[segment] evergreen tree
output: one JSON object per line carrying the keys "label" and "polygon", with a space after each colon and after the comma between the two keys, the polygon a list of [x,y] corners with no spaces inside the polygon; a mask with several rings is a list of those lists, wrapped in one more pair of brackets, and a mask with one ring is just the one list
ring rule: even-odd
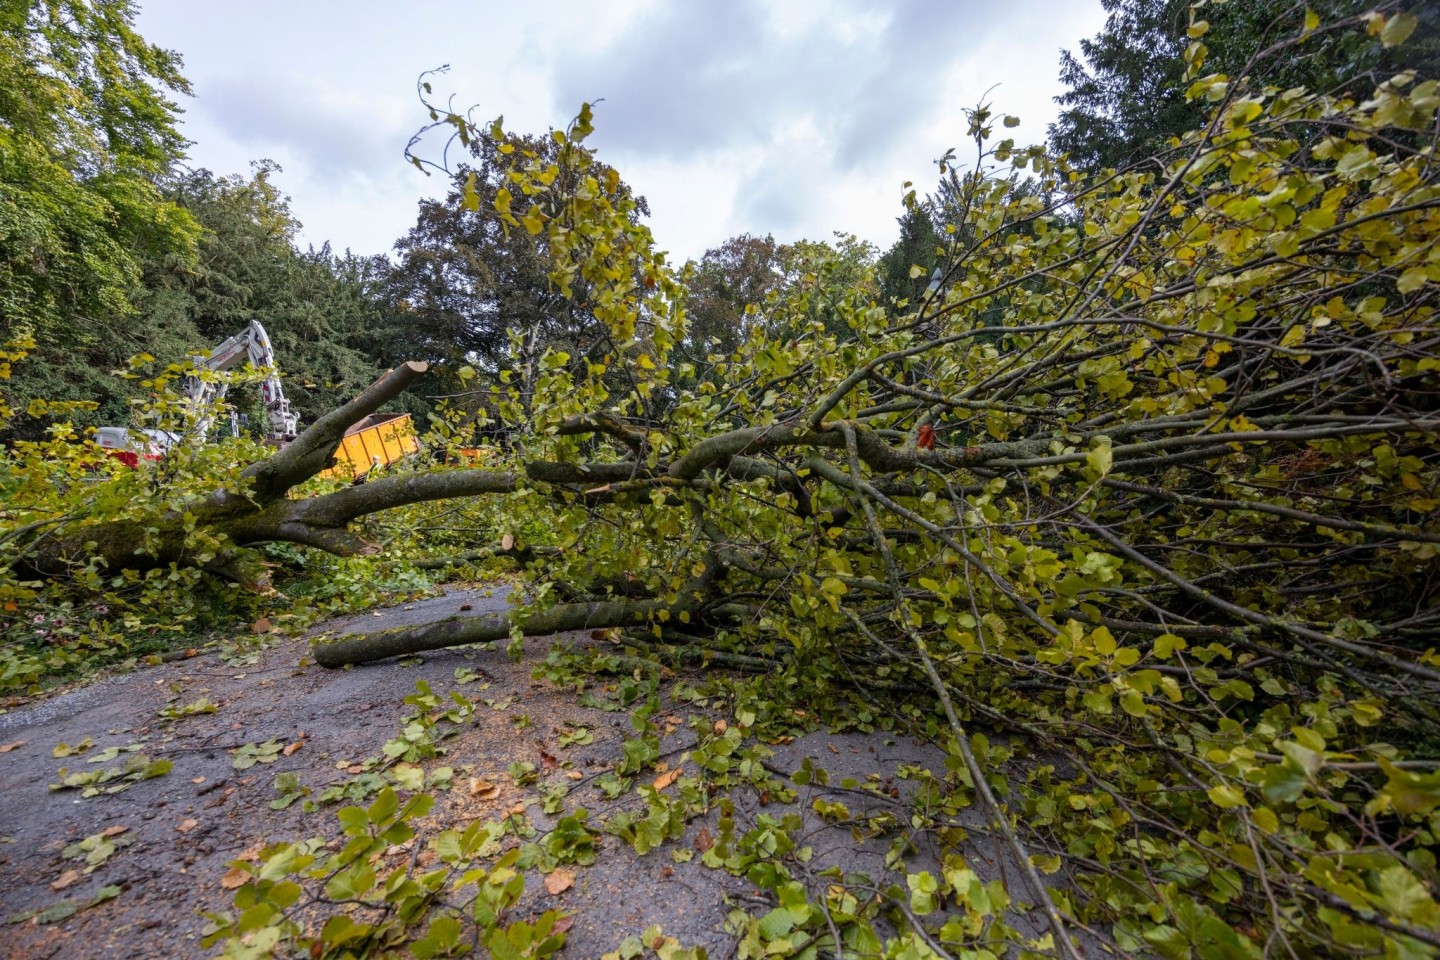
{"label": "evergreen tree", "polygon": [[[1347,90],[1361,100],[1380,82],[1404,69],[1435,65],[1440,12],[1434,4],[1407,3],[1419,22],[1416,35],[1402,46],[1387,48],[1367,40],[1362,30],[1330,28],[1371,8],[1354,0],[1316,0],[1308,5],[1287,0],[1262,0],[1209,4],[1191,11],[1190,0],[1101,0],[1109,15],[1103,31],[1081,42],[1079,55],[1062,50],[1060,77],[1068,89],[1054,99],[1065,108],[1049,130],[1050,143],[1084,171],[1123,167],[1154,155],[1172,137],[1199,126],[1211,105],[1187,101],[1184,52],[1193,39],[1202,36],[1210,51],[1202,72],[1235,76],[1243,72],[1263,72],[1267,83],[1284,88],[1299,86],[1325,91]],[[1316,23],[1320,27],[1300,44],[1280,43],[1298,36]]]}
{"label": "evergreen tree", "polygon": [[926,204],[914,204],[897,221],[900,227],[900,236],[896,243],[878,260],[876,271],[883,302],[907,301],[913,305],[926,288],[939,258],[938,249],[942,241]]}

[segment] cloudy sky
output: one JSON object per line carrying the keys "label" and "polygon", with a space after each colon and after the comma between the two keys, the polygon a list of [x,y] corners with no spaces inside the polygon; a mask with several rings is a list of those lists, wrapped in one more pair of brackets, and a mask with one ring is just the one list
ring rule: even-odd
{"label": "cloudy sky", "polygon": [[1053,115],[1059,52],[1101,28],[1100,0],[773,0],[566,0],[515,2],[440,0],[139,0],[141,35],[182,54],[196,95],[183,103],[191,163],[221,173],[247,172],[251,160],[272,158],[285,169],[276,179],[303,225],[302,242],[367,253],[385,252],[413,224],[417,199],[442,193],[444,184],[404,164],[401,150],[425,118],[414,93],[419,73],[448,63],[434,89],[486,121],[502,113],[510,130],[532,133],[567,124],[584,101],[597,101],[594,146],[650,204],[657,242],[681,261],[742,232],[771,233],[783,241],[851,232],[884,248],[894,242],[904,180],[925,191],[936,179],[934,161],[950,147],[963,147],[964,109],[987,95],[997,110],[1022,117],[1016,140],[1039,141]]}

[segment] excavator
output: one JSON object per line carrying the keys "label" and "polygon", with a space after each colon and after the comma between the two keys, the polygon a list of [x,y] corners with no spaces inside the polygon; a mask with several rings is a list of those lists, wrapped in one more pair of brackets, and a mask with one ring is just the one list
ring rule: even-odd
{"label": "excavator", "polygon": [[[259,388],[270,421],[265,442],[282,447],[295,439],[299,431],[298,417],[291,411],[280,382],[276,360],[269,336],[259,321],[251,319],[244,330],[224,341],[206,355],[193,357],[197,370],[225,372],[247,360],[255,369],[268,371]],[[333,464],[319,476],[359,480],[420,450],[410,414],[373,414],[349,428],[335,452]],[[155,429],[138,430],[121,427],[101,427],[96,430],[95,443],[129,467],[137,467],[141,458],[157,460],[183,440],[181,434]],[[213,428],[218,402],[224,398],[229,384],[210,382],[199,376],[187,376],[181,385],[196,419],[192,434],[203,442]],[[233,409],[229,413],[232,436],[239,434],[239,417]]]}
{"label": "excavator", "polygon": [[[280,382],[274,352],[268,335],[259,320],[251,319],[243,331],[228,338],[204,356],[196,355],[193,359],[198,370],[221,372],[231,370],[247,359],[255,369],[269,371],[260,385],[261,396],[269,418],[269,428],[265,437],[267,442],[282,446],[293,440],[298,432],[298,417],[291,411]],[[101,427],[96,429],[95,442],[129,465],[135,466],[140,456],[155,459],[180,442],[181,436],[172,432],[154,429],[138,430],[122,427]],[[194,434],[203,441],[213,427],[217,405],[226,393],[229,384],[213,382],[194,375],[185,377],[182,388],[196,416]],[[233,436],[239,433],[239,416],[232,409],[229,414]]]}

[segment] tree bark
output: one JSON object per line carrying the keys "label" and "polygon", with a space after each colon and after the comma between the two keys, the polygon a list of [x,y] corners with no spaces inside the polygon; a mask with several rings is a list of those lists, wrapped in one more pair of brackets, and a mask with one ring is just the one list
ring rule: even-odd
{"label": "tree bark", "polygon": [[562,604],[525,616],[517,612],[476,616],[458,616],[426,624],[391,629],[368,634],[353,634],[317,642],[314,646],[315,660],[321,666],[333,668],[444,648],[507,639],[517,626],[525,636],[540,636],[577,630],[633,626],[646,622],[653,613],[674,607],[661,600],[626,600]]}

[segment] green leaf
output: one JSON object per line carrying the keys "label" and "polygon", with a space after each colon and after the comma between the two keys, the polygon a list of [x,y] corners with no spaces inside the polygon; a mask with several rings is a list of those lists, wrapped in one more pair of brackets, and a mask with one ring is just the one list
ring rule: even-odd
{"label": "green leaf", "polygon": [[1381,790],[1382,795],[1388,797],[1396,810],[1403,814],[1429,814],[1440,806],[1440,772],[1428,773],[1416,773],[1395,766],[1385,759],[1379,759],[1379,765],[1389,778]]}
{"label": "green leaf", "polygon": [[758,931],[765,940],[776,940],[789,934],[795,927],[795,921],[791,913],[783,908],[775,908],[763,916],[758,922]]}
{"label": "green leaf", "polygon": [[1266,767],[1263,775],[1261,791],[1267,802],[1273,804],[1293,802],[1303,794],[1307,783],[1306,776],[1302,771],[1285,764],[1274,764]]}
{"label": "green leaf", "polygon": [[1407,920],[1419,920],[1421,912],[1434,907],[1434,902],[1426,888],[1408,868],[1396,864],[1381,871],[1378,882],[1380,898],[1388,910],[1394,915]]}
{"label": "green leaf", "polygon": [[424,960],[451,955],[459,945],[462,929],[459,921],[453,914],[445,913],[433,919],[424,937],[411,943],[408,948],[418,960]]}
{"label": "green leaf", "polygon": [[423,768],[417,765],[408,763],[401,763],[395,765],[389,773],[397,786],[410,791],[418,791],[424,788],[425,775]]}
{"label": "green leaf", "polygon": [[1174,634],[1165,633],[1157,636],[1153,642],[1153,649],[1156,656],[1162,659],[1170,659],[1176,652],[1187,650],[1188,644],[1186,640]]}
{"label": "green leaf", "polygon": [[328,898],[344,900],[361,898],[374,887],[376,880],[375,872],[368,862],[362,860],[339,872],[326,883],[325,890]]}
{"label": "green leaf", "polygon": [[929,873],[923,871],[917,874],[909,874],[906,879],[909,890],[909,901],[911,909],[918,915],[923,916],[928,915],[936,909],[937,901],[938,881]]}
{"label": "green leaf", "polygon": [[1086,460],[1089,467],[1097,477],[1102,477],[1110,472],[1113,461],[1112,441],[1108,436],[1101,436],[1095,438],[1086,456]]}

